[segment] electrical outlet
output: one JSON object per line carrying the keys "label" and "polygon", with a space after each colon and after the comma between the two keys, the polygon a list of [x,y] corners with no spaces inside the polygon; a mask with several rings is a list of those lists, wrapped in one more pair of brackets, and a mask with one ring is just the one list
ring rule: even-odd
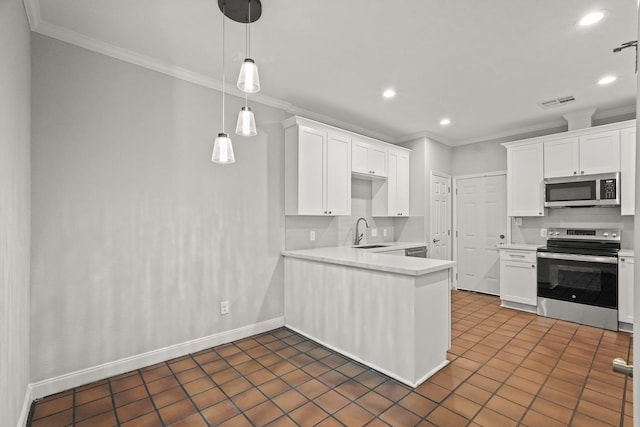
{"label": "electrical outlet", "polygon": [[377,229],[372,229],[371,231],[371,235],[372,237],[376,237],[377,235]]}
{"label": "electrical outlet", "polygon": [[386,237],[387,235],[387,229],[385,228],[383,228],[383,236]]}
{"label": "electrical outlet", "polygon": [[310,241],[315,241],[316,237],[315,231],[311,231],[310,234]]}
{"label": "electrical outlet", "polygon": [[516,219],[515,217],[515,225],[518,226],[522,226],[522,219],[521,217],[517,217]]}
{"label": "electrical outlet", "polygon": [[545,228],[541,228],[540,231],[540,236],[543,237],[547,237],[547,229]]}
{"label": "electrical outlet", "polygon": [[227,301],[222,301],[220,304],[220,314],[222,315],[229,314],[229,302]]}

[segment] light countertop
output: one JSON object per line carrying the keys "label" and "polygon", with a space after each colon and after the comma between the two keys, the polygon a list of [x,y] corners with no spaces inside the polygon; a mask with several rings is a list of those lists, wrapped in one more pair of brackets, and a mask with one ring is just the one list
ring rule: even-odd
{"label": "light countertop", "polygon": [[620,249],[619,253],[618,251],[618,256],[634,257],[634,250],[632,249]]}
{"label": "light countertop", "polygon": [[383,245],[385,246],[380,248],[366,249],[366,250],[373,253],[407,249],[408,248],[413,248],[425,246],[429,246],[424,242],[374,242],[372,243],[361,243],[358,247],[362,246],[375,245]]}
{"label": "light countertop", "polygon": [[[283,251],[282,256],[341,265],[415,276],[419,276],[451,268],[455,265],[455,261],[410,257],[371,252],[377,249],[359,249],[348,246],[342,247],[333,247],[310,249]],[[420,244],[405,242],[394,242],[383,248],[377,248],[378,251],[393,250],[421,246]]]}
{"label": "light countertop", "polygon": [[513,243],[511,244],[499,244],[497,245],[498,249],[521,250],[535,251],[539,248],[546,246],[542,244],[529,244],[517,243]]}

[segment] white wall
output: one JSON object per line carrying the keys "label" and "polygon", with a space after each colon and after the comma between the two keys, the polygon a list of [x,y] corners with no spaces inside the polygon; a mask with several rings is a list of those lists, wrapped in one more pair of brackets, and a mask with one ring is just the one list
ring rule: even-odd
{"label": "white wall", "polygon": [[29,380],[29,290],[30,236],[30,33],[22,0],[0,0],[0,198],[0,423],[4,426],[14,426],[18,423]]}
{"label": "white wall", "polygon": [[[232,135],[236,158],[234,165],[216,165],[210,159],[214,136],[221,131],[221,93],[38,35],[33,35],[33,219],[31,361],[33,382],[283,316],[283,268],[280,259],[284,235],[283,111],[253,104],[259,132],[256,138],[241,138],[232,133],[242,100],[228,96],[226,131]],[[219,315],[219,302],[229,300],[231,314]]]}

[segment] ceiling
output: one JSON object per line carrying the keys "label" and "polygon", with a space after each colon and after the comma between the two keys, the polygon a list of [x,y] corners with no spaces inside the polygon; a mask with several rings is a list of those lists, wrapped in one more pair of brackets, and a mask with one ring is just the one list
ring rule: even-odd
{"label": "ceiling", "polygon": [[[596,108],[595,118],[627,114],[635,112],[636,82],[633,48],[614,54],[611,49],[625,42],[637,39],[637,2],[632,0],[399,0],[263,0],[263,16],[251,26],[251,55],[259,66],[262,91],[249,97],[249,102],[259,102],[393,142],[427,135],[452,146],[559,127],[566,123],[562,115],[578,110]],[[221,14],[215,0],[24,0],[32,30],[214,89],[221,89]],[[232,88],[245,53],[245,25],[226,21],[227,86]],[[605,10],[605,19],[590,27],[577,26],[580,17],[591,10]],[[577,101],[544,111],[537,103],[571,94]],[[596,82],[607,73],[617,76],[616,82],[602,87]],[[395,88],[397,97],[385,100],[381,95],[385,88]],[[444,116],[453,122],[445,127],[438,124]]]}

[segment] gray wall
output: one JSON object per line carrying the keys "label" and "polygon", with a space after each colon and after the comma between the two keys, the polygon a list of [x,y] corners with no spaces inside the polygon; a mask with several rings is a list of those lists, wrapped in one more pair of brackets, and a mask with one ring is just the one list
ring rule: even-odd
{"label": "gray wall", "polygon": [[411,165],[411,194],[410,198],[411,204],[411,217],[406,219],[395,219],[395,225],[396,237],[401,241],[415,241],[428,242],[430,237],[431,171],[452,175],[452,148],[428,138],[419,138],[399,145],[412,150]]}
{"label": "gray wall", "polygon": [[[221,131],[221,93],[38,35],[33,35],[33,218],[31,360],[33,382],[119,359],[283,316],[283,268],[279,257],[284,242],[283,149],[282,111],[253,104],[259,131],[257,138],[243,138],[234,135],[236,115],[244,101],[228,96],[226,131],[232,135],[236,158],[234,165],[215,165],[210,160],[214,136]],[[219,302],[230,301],[230,315],[219,315]]]}
{"label": "gray wall", "polygon": [[0,425],[15,426],[19,418],[29,380],[29,303],[30,227],[30,98],[31,91],[30,74],[30,33],[22,0],[0,0],[0,102]]}

